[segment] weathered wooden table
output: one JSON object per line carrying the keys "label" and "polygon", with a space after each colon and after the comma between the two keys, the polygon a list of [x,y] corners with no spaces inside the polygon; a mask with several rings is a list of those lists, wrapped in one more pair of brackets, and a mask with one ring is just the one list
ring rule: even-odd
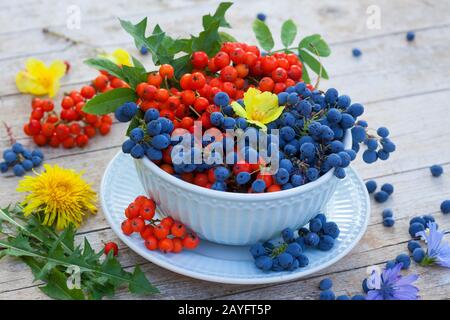
{"label": "weathered wooden table", "polygon": [[[400,253],[407,252],[408,222],[412,216],[429,213],[436,217],[441,229],[450,228],[450,217],[440,214],[439,204],[450,197],[450,117],[449,112],[450,90],[450,1],[411,0],[321,1],[314,5],[309,1],[266,1],[248,0],[235,3],[228,16],[233,27],[231,33],[243,41],[255,42],[250,26],[258,11],[268,14],[267,24],[278,34],[283,19],[292,18],[299,23],[301,35],[321,33],[331,44],[332,56],[324,61],[332,80],[322,83],[321,88],[334,86],[366,106],[366,118],[374,129],[383,124],[389,127],[398,148],[389,161],[364,166],[359,158],[354,165],[364,179],[376,179],[379,184],[389,182],[395,185],[395,194],[383,206],[372,202],[372,217],[366,234],[350,254],[334,265],[304,279],[288,283],[257,286],[220,285],[192,279],[172,273],[144,260],[122,245],[120,259],[125,266],[141,265],[149,278],[160,289],[161,294],[149,297],[155,299],[316,299],[318,294],[317,284],[324,275],[333,279],[336,294],[353,294],[361,292],[361,281],[366,275],[366,267],[374,265],[382,265]],[[37,57],[48,62],[57,58],[70,61],[73,70],[63,80],[62,92],[77,88],[94,77],[96,72],[81,63],[85,58],[95,56],[98,48],[110,51],[120,46],[139,56],[130,38],[120,27],[117,16],[135,21],[147,15],[152,23],[159,23],[173,35],[185,35],[199,31],[201,15],[214,10],[217,1],[143,1],[73,1],[81,11],[81,29],[70,29],[66,26],[70,10],[63,1],[50,0],[34,1],[20,0],[0,3],[0,118],[10,125],[19,141],[27,145],[33,144],[21,131],[30,111],[30,96],[19,94],[14,83],[14,75],[23,67],[26,57]],[[111,134],[104,138],[94,138],[86,149],[45,149],[46,162],[86,171],[85,178],[94,184],[96,191],[108,161],[119,151],[125,128],[123,124],[115,123]],[[45,299],[27,267],[10,258],[0,261],[0,299]],[[450,299],[450,270],[440,268],[422,268],[413,263],[410,271],[420,274],[418,285],[422,299]],[[118,241],[100,212],[85,222],[77,237],[86,237],[100,249],[103,241]],[[0,178],[0,206],[21,199],[15,190],[18,179],[9,173]],[[380,8],[381,29],[371,29],[366,26],[371,4]],[[386,207],[394,209],[396,221],[394,228],[384,228],[381,222],[381,210]],[[446,172],[441,178],[432,178],[428,168],[435,163],[442,164]],[[4,131],[0,129],[0,148],[7,148],[8,140]],[[410,30],[416,31],[416,41],[406,43],[405,33]],[[356,46],[364,52],[361,58],[353,58],[351,51]],[[122,291],[116,296],[120,299],[139,298]],[[150,68],[150,57],[141,57]],[[44,33],[42,28],[47,28],[52,32]]]}

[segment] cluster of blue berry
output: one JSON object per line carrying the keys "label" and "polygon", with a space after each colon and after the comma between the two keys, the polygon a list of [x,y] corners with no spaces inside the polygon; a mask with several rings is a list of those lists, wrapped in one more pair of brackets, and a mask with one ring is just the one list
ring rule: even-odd
{"label": "cluster of blue berry", "polygon": [[[358,294],[351,297],[347,295],[341,295],[337,297],[336,297],[334,292],[332,290],[333,283],[331,279],[327,278],[325,278],[320,281],[319,285],[319,289],[321,290],[319,297],[320,300],[365,300],[365,296],[363,295]],[[363,289],[364,287],[365,281],[364,283],[363,281]],[[368,287],[366,292],[367,294],[368,289]]]}
{"label": "cluster of blue berry", "polygon": [[297,231],[298,237],[296,237],[293,229],[287,228],[282,231],[282,241],[277,245],[271,242],[258,243],[250,247],[250,252],[255,260],[255,265],[260,269],[267,271],[271,270],[276,271],[281,271],[286,270],[290,271],[307,266],[309,263],[309,259],[304,253],[307,248],[314,248],[324,251],[328,251],[332,249],[335,243],[335,239],[339,236],[340,230],[335,222],[327,221],[325,215],[321,213],[309,221],[309,228],[302,227]]}
{"label": "cluster of blue berry", "polygon": [[[337,90],[333,88],[328,89],[325,93],[318,90],[311,91],[301,82],[296,85],[288,88],[283,92],[278,94],[279,104],[286,106],[281,116],[275,121],[268,125],[268,131],[275,129],[280,129],[280,158],[290,160],[286,166],[279,164],[282,170],[278,175],[282,177],[286,176],[286,169],[290,175],[300,174],[308,181],[313,181],[330,170],[334,168],[334,175],[339,178],[345,178],[345,169],[356,157],[356,153],[359,149],[359,143],[355,142],[352,149],[346,149],[343,143],[346,131],[354,127],[357,118],[364,113],[364,107],[358,103],[351,104],[351,99],[346,95],[339,95]],[[295,170],[292,170],[292,163]]]}
{"label": "cluster of blue berry", "polygon": [[3,173],[7,172],[11,167],[14,175],[19,176],[23,176],[27,170],[29,171],[38,166],[43,162],[44,156],[41,150],[37,149],[33,150],[28,150],[21,144],[16,142],[12,145],[11,149],[4,150],[3,155],[4,162],[0,162],[0,171]]}
{"label": "cluster of blue berry", "polygon": [[357,152],[359,150],[359,146],[357,143],[363,142],[367,148],[363,154],[363,161],[369,164],[377,161],[378,160],[386,160],[390,157],[390,153],[394,152],[396,149],[396,145],[388,138],[389,134],[389,130],[385,127],[381,127],[377,129],[377,137],[373,135],[369,135],[366,133],[367,127],[367,123],[364,121],[359,121],[356,126],[352,129],[352,133],[354,148]]}
{"label": "cluster of blue berry", "polygon": [[[391,195],[393,194],[394,190],[394,189],[393,185],[389,183],[386,183],[381,186],[381,190],[377,192],[374,194],[374,198],[376,202],[381,203],[386,202]],[[376,191],[377,187],[377,183],[373,180],[370,180],[366,182],[366,186],[368,193],[372,194]]]}
{"label": "cluster of blue berry", "polygon": [[427,228],[428,223],[432,222],[436,222],[433,216],[429,215],[424,215],[422,216],[418,216],[411,219],[409,223],[409,233],[412,238],[417,238],[416,235],[418,232],[423,231]]}
{"label": "cluster of blue berry", "polygon": [[[128,153],[134,158],[138,159],[143,158],[145,154],[150,160],[156,161],[162,159],[163,155],[161,150],[165,149],[170,145],[171,139],[170,134],[173,129],[173,122],[164,117],[160,117],[157,109],[152,108],[147,110],[140,125],[129,132],[129,139],[122,144],[122,150],[124,153]],[[133,103],[127,103],[117,109],[116,113],[116,117],[119,121],[124,122],[130,121],[131,119],[137,111],[137,106]]]}

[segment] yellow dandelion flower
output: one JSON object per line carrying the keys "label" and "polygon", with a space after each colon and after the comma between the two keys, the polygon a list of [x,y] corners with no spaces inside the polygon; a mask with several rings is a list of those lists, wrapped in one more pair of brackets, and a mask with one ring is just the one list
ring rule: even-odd
{"label": "yellow dandelion flower", "polygon": [[67,67],[63,61],[59,60],[54,60],[48,68],[43,61],[34,58],[30,58],[26,62],[25,70],[19,71],[16,76],[16,85],[19,91],[23,93],[30,93],[36,95],[44,95],[48,94],[51,97],[55,96],[60,86],[60,80],[66,72]]}
{"label": "yellow dandelion flower", "polygon": [[238,102],[233,102],[232,107],[235,113],[239,116],[245,118],[248,122],[256,125],[264,130],[267,130],[266,124],[276,120],[281,115],[284,108],[278,105],[278,96],[269,92],[262,92],[254,88],[250,88],[244,95],[244,99],[243,99],[245,108],[241,106]]}
{"label": "yellow dandelion flower", "polygon": [[39,218],[42,224],[49,226],[55,225],[58,230],[66,229],[71,223],[78,227],[81,223],[85,214],[89,212],[95,214],[97,210],[95,205],[96,199],[96,194],[88,183],[82,179],[82,173],[79,173],[74,170],[62,168],[57,165],[52,166],[45,163],[44,167],[45,171],[36,174],[36,176],[27,176],[19,182],[17,191],[28,193],[25,198],[23,203],[25,216],[36,214]]}
{"label": "yellow dandelion flower", "polygon": [[120,66],[122,65],[129,66],[133,66],[131,55],[125,50],[120,48],[109,54],[99,55],[101,57],[108,59],[116,64]]}

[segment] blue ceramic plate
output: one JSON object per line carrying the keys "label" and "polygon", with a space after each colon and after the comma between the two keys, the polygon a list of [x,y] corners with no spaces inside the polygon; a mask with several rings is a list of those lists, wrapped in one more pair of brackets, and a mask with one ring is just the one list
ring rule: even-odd
{"label": "blue ceramic plate", "polygon": [[364,183],[353,168],[347,168],[347,177],[341,181],[335,193],[326,208],[325,212],[328,218],[337,223],[341,231],[333,249],[327,252],[309,249],[305,252],[311,263],[306,267],[290,272],[263,272],[255,267],[248,246],[231,246],[221,245],[202,240],[198,248],[192,251],[185,250],[180,254],[164,254],[146,249],[141,238],[137,235],[127,236],[122,233],[120,225],[124,218],[124,210],[135,197],[145,193],[139,182],[133,161],[129,155],[119,153],[112,160],[105,171],[101,185],[100,199],[104,214],[112,229],[122,241],[138,254],[157,265],[177,273],[194,278],[213,282],[237,284],[261,284],[283,282],[301,278],[323,269],[335,263],[346,255],[358,242],[366,230],[370,214],[370,207],[369,198]]}

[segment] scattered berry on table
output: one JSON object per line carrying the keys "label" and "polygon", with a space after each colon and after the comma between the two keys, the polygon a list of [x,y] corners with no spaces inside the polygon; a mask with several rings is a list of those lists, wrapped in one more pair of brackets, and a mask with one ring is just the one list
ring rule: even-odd
{"label": "scattered berry on table", "polygon": [[393,217],[393,213],[392,209],[388,208],[387,208],[382,211],[382,215],[383,219],[386,218],[391,218]]}
{"label": "scattered berry on table", "polygon": [[266,19],[266,14],[262,13],[258,13],[257,15],[257,19],[258,19],[264,22]]}
{"label": "scattered berry on table", "polygon": [[415,249],[414,250],[412,254],[413,260],[418,263],[422,262],[426,255],[425,250],[419,247]]}
{"label": "scattered berry on table", "polygon": [[391,269],[394,268],[394,267],[396,263],[396,261],[394,260],[391,260],[387,261],[385,268],[387,269]]}
{"label": "scattered berry on table", "polygon": [[355,48],[353,49],[352,50],[352,55],[355,57],[360,57],[362,55],[362,51],[360,49],[356,48]]}
{"label": "scattered berry on table", "polygon": [[425,226],[421,223],[417,222],[414,222],[410,224],[409,229],[409,233],[412,238],[416,238],[417,237],[416,234],[421,231],[423,231],[425,230]]}
{"label": "scattered berry on table", "polygon": [[331,290],[325,290],[321,292],[320,291],[319,299],[322,300],[335,300],[335,295],[333,291]]}
{"label": "scattered berry on table", "polygon": [[374,197],[375,201],[379,203],[383,203],[387,201],[389,197],[389,194],[387,192],[383,191],[379,191],[375,193]]}
{"label": "scattered berry on table", "polygon": [[376,191],[377,185],[375,181],[374,180],[370,180],[365,183],[368,193],[374,193]]}
{"label": "scattered berry on table", "polygon": [[367,285],[367,278],[365,278],[362,283],[362,288],[364,292],[365,293],[366,293],[370,290]]}
{"label": "scattered berry on table", "polygon": [[118,246],[115,242],[109,242],[105,244],[104,249],[104,254],[107,255],[112,251],[114,256],[117,256],[119,251]]}
{"label": "scattered berry on table", "polygon": [[331,289],[333,285],[332,280],[328,278],[324,278],[326,279],[322,279],[319,284],[319,289],[322,290],[322,291]]}
{"label": "scattered berry on table", "polygon": [[410,42],[414,41],[415,37],[415,33],[412,31],[408,31],[406,35],[406,38],[408,42]]}
{"label": "scattered berry on table", "polygon": [[440,209],[443,214],[447,214],[450,213],[450,200],[446,200],[442,202],[440,206]]}
{"label": "scattered berry on table", "polygon": [[386,183],[381,186],[381,190],[385,192],[390,196],[394,192],[394,188],[392,184],[388,183]]}
{"label": "scattered berry on table", "polygon": [[400,254],[396,257],[395,262],[397,263],[401,263],[402,265],[401,269],[406,270],[404,269],[408,269],[411,263],[411,259],[410,259],[409,255],[405,254]]}
{"label": "scattered berry on table", "polygon": [[24,147],[21,143],[15,142],[10,149],[3,150],[3,157],[4,161],[0,163],[0,171],[5,174],[12,167],[12,172],[19,177],[25,175],[25,173],[40,165],[43,161],[44,155],[42,151],[38,149],[30,150]]}
{"label": "scattered berry on table", "polygon": [[391,217],[386,217],[388,218],[384,218],[383,221],[383,225],[386,227],[391,227],[395,224],[395,220]]}
{"label": "scattered berry on table", "polygon": [[430,167],[430,171],[432,175],[432,176],[437,177],[441,176],[443,173],[443,167],[440,165],[433,165]]}
{"label": "scattered berry on table", "polygon": [[336,296],[336,300],[350,300],[350,297],[347,295],[341,295],[337,297]]}
{"label": "scattered berry on table", "polygon": [[421,246],[419,242],[414,240],[410,240],[409,242],[408,240],[408,246],[407,244],[408,250],[412,253],[413,253],[415,249],[420,248],[421,248]]}
{"label": "scattered berry on table", "polygon": [[352,296],[351,300],[366,300],[366,297],[363,295],[356,295]]}

